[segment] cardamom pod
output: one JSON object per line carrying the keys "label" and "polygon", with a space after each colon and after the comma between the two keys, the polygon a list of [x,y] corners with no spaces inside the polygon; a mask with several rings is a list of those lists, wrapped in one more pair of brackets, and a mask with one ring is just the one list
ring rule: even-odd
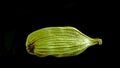
{"label": "cardamom pod", "polygon": [[39,57],[53,56],[58,57],[62,57],[75,56],[80,54],[85,51],[88,47],[98,44],[101,45],[102,43],[102,39],[96,38],[91,38],[84,34],[82,32],[75,28],[70,26],[66,26],[62,27],[48,27],[37,30],[29,34],[26,41],[26,49],[29,54],[35,55]]}

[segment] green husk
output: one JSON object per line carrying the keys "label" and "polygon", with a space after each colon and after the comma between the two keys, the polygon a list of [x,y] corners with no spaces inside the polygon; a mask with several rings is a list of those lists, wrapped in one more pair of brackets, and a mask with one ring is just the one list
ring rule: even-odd
{"label": "green husk", "polygon": [[98,44],[101,45],[102,43],[102,39],[96,38],[91,38],[86,35],[77,29],[73,27],[69,26],[66,26],[62,27],[48,27],[37,30],[29,34],[26,41],[26,49],[29,54],[35,55],[39,57],[53,56],[58,57],[62,57],[75,56],[80,54],[85,51],[88,47]]}

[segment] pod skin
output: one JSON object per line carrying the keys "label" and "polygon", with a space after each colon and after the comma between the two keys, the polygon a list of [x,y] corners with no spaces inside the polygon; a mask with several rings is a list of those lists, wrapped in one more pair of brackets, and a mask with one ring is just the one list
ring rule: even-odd
{"label": "pod skin", "polygon": [[98,44],[101,45],[102,43],[102,39],[96,38],[91,38],[84,34],[82,32],[75,28],[70,26],[66,26],[62,27],[48,27],[37,30],[29,34],[26,41],[26,49],[29,54],[35,55],[39,57],[53,56],[56,57],[64,57],[75,56],[80,54],[85,51],[88,47]]}

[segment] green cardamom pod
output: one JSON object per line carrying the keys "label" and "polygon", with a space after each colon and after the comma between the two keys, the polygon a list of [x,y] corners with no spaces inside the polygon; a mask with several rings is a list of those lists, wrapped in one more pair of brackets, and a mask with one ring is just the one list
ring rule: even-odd
{"label": "green cardamom pod", "polygon": [[29,34],[26,41],[26,49],[29,54],[35,55],[39,57],[53,56],[56,57],[62,57],[75,56],[80,54],[85,51],[88,47],[98,44],[101,45],[102,43],[102,39],[98,38],[91,38],[84,34],[82,32],[75,28],[70,26],[66,26],[62,27],[48,27],[37,30]]}

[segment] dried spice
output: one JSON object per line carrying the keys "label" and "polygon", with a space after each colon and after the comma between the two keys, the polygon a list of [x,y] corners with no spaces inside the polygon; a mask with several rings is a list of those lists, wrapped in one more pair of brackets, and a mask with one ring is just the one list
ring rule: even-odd
{"label": "dried spice", "polygon": [[48,27],[37,30],[29,34],[26,41],[26,49],[29,54],[35,55],[39,57],[53,56],[58,57],[63,57],[74,56],[78,55],[83,52],[89,47],[97,44],[101,45],[102,43],[102,39],[98,38],[91,38],[86,35],[77,29],[73,27],[69,26],[66,26],[62,27]]}

